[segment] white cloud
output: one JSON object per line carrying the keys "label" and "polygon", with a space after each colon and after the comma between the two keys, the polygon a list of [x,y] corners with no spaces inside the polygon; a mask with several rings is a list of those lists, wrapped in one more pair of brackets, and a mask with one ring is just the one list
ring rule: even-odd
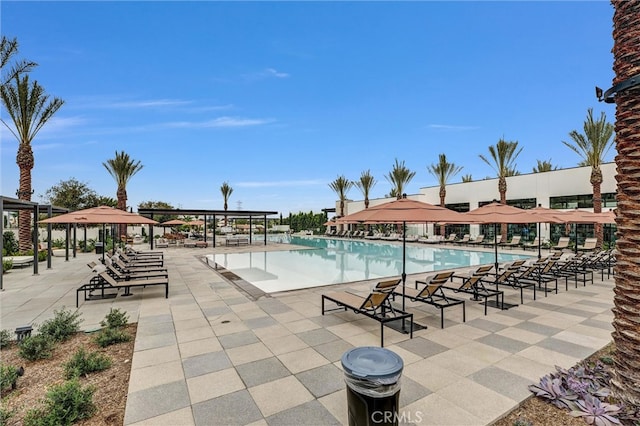
{"label": "white cloud", "polygon": [[283,72],[277,70],[273,68],[267,68],[261,71],[248,74],[243,76],[246,80],[250,81],[254,81],[266,79],[271,78],[289,78],[290,74]]}
{"label": "white cloud", "polygon": [[235,184],[235,186],[249,188],[279,187],[291,187],[314,186],[322,185],[326,184],[326,180],[293,180],[289,181],[256,181],[240,182]]}
{"label": "white cloud", "polygon": [[191,104],[191,101],[178,100],[166,99],[158,99],[156,100],[144,100],[134,101],[114,102],[102,105],[105,107],[114,108],[144,108],[155,107],[178,106]]}
{"label": "white cloud", "polygon": [[193,128],[220,128],[224,127],[228,128],[233,127],[245,127],[263,125],[275,121],[271,119],[253,119],[233,117],[219,117],[214,119],[200,122],[185,122],[187,121],[168,123],[168,126],[172,127]]}
{"label": "white cloud", "polygon": [[268,68],[265,70],[265,74],[268,76],[272,76],[278,78],[288,78],[290,75],[288,73],[280,72],[272,68]]}

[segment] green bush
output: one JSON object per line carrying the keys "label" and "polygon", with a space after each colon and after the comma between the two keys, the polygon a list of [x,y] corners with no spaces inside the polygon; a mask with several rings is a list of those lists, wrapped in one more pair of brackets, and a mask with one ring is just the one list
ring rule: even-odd
{"label": "green bush", "polygon": [[85,353],[84,348],[79,348],[70,360],[64,364],[65,376],[68,379],[83,376],[93,372],[105,370],[111,366],[111,359],[107,356],[98,352]]}
{"label": "green bush", "polygon": [[3,259],[2,266],[2,272],[4,273],[9,270],[13,268],[13,260]]}
{"label": "green bush", "polygon": [[112,307],[107,315],[106,315],[104,320],[100,322],[101,327],[114,328],[121,328],[125,327],[128,323],[129,318],[126,312],[122,311],[118,308],[114,309]]}
{"label": "green bush", "polygon": [[16,254],[18,251],[18,242],[15,235],[12,231],[6,231],[2,234],[3,242],[3,249],[5,253],[2,254],[8,256]]}
{"label": "green bush", "polygon": [[9,347],[11,343],[11,332],[5,329],[0,331],[0,349],[3,349]]}
{"label": "green bush", "polygon": [[102,347],[106,347],[114,344],[126,342],[132,339],[130,335],[118,329],[112,328],[105,328],[96,336],[95,341],[98,345]]}
{"label": "green bush", "polygon": [[92,400],[94,389],[93,387],[82,387],[76,378],[62,384],[52,387],[48,392],[44,401],[44,407],[30,410],[27,413],[24,419],[24,426],[39,426],[70,425],[80,420],[89,418],[95,413],[96,408]]}
{"label": "green bush", "polygon": [[15,384],[18,377],[18,369],[11,365],[5,364],[0,362],[0,391],[7,389],[7,388],[11,388],[15,387]]}
{"label": "green bush", "polygon": [[26,337],[20,342],[18,353],[20,357],[32,361],[40,359],[51,358],[55,345],[55,341],[51,336],[43,334],[39,334]]}
{"label": "green bush", "polygon": [[84,320],[80,319],[81,313],[77,310],[74,312],[70,310],[65,310],[63,306],[62,310],[58,311],[54,310],[54,318],[44,321],[38,330],[42,334],[48,335],[57,341],[65,341],[80,330],[80,323]]}
{"label": "green bush", "polygon": [[0,405],[0,425],[4,425],[8,423],[9,419],[15,415],[15,411],[7,409],[3,404],[1,407]]}

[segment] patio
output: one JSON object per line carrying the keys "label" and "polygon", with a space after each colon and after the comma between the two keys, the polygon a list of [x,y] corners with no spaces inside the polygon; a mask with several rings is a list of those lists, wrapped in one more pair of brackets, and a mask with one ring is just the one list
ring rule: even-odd
{"label": "patio", "polygon": [[[86,302],[80,305],[85,329],[95,328],[112,306],[125,310],[138,325],[125,419],[125,425],[152,424],[208,425],[213,424],[347,424],[346,392],[340,362],[341,354],[355,346],[379,346],[379,323],[347,312],[321,316],[321,294],[328,291],[327,287],[285,292],[254,300],[199,260],[211,250],[168,249],[163,250],[170,277],[170,297],[165,300],[162,288],[138,289],[133,297]],[[385,346],[402,357],[405,365],[402,380],[401,403],[403,420],[423,425],[486,425],[510,411],[531,394],[526,387],[554,369],[554,365],[569,367],[610,342],[614,279],[601,281],[597,273],[595,283],[544,296],[504,312],[493,309],[484,317],[482,305],[467,301],[467,322],[454,312],[448,314],[441,330],[439,312],[432,307],[409,302],[406,307],[414,313],[415,321],[429,327],[416,332],[412,339],[391,329],[385,329]],[[96,254],[80,254],[74,260],[54,259],[54,269],[42,269],[35,277],[30,269],[14,270],[4,276],[6,290],[0,293],[1,328],[11,330],[52,317],[54,309],[74,307],[76,288],[87,281],[91,273],[85,264],[97,258]],[[331,290],[369,291],[371,282],[332,286]],[[506,289],[505,300],[518,301],[517,291]],[[248,247],[232,250],[264,250],[266,246]],[[277,243],[266,248],[277,251]],[[423,277],[409,276],[407,282]]]}

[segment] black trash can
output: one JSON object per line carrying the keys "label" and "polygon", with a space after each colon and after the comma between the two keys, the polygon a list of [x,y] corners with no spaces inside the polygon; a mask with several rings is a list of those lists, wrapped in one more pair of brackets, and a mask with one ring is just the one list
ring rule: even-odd
{"label": "black trash can", "polygon": [[103,242],[96,242],[95,245],[95,253],[98,254],[102,254],[104,249],[103,248]]}
{"label": "black trash can", "polygon": [[403,367],[403,359],[395,353],[387,349],[378,347],[358,347],[344,353],[341,360],[347,386],[348,421],[350,426],[381,426],[398,425],[399,414],[398,416],[400,388],[400,379]]}

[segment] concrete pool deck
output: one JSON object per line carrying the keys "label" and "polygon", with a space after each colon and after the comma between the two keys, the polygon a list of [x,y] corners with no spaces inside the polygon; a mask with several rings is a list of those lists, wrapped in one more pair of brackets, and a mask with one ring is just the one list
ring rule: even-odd
{"label": "concrete pool deck", "polygon": [[[112,307],[125,310],[138,325],[125,418],[125,425],[212,425],[243,424],[262,425],[347,424],[345,385],[340,363],[341,354],[356,346],[379,346],[379,323],[348,312],[321,315],[321,294],[330,290],[324,287],[275,293],[255,300],[199,260],[214,249],[172,248],[163,250],[171,281],[169,298],[165,300],[162,288],[134,289],[133,297],[84,302],[80,306],[85,330],[96,327]],[[558,295],[539,292],[536,302],[528,292],[523,305],[504,311],[493,309],[484,317],[482,304],[467,301],[467,323],[455,308],[447,311],[444,330],[439,328],[439,312],[431,306],[408,302],[407,307],[418,323],[429,327],[415,333],[413,338],[386,328],[385,345],[404,359],[401,396],[401,415],[405,422],[421,425],[488,425],[517,406],[531,394],[526,388],[558,365],[567,368],[610,343],[614,279],[600,280],[600,274],[595,274],[595,283],[576,288],[560,286]],[[80,254],[66,263],[63,258],[53,258],[53,269],[42,269],[36,277],[27,269],[9,271],[4,278],[5,290],[0,292],[1,328],[11,330],[19,326],[39,323],[53,316],[54,309],[75,307],[75,291],[91,274],[85,263],[97,259],[96,254]],[[369,291],[371,281],[331,286],[331,290],[348,290],[361,293]],[[265,245],[245,247],[218,247],[215,251],[264,250]],[[505,288],[505,302],[519,303],[519,291]],[[268,250],[283,249],[276,244],[269,244]],[[409,276],[409,283],[426,275]]]}

